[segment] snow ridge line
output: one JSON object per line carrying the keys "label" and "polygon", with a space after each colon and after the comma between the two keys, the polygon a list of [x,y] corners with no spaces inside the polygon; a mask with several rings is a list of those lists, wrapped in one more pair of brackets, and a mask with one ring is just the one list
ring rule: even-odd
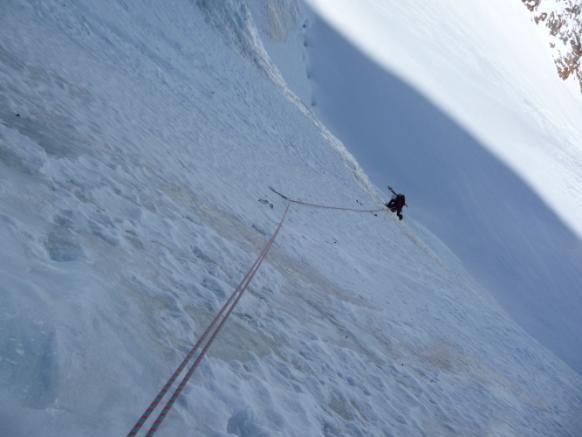
{"label": "snow ridge line", "polygon": [[[160,426],[175,402],[188,382],[195,370],[197,369],[220,330],[230,315],[255,275],[268,253],[281,229],[287,215],[289,208],[288,204],[284,213],[275,231],[270,239],[263,248],[255,261],[242,280],[199,339],[186,356],[151,403],[146,409],[130,431],[127,436],[130,437],[136,436],[139,431],[148,419],[179,376],[200,346],[205,343],[203,348],[194,362],[187,372],[170,398],[164,406],[145,436],[153,436]],[[206,342],[206,339],[210,333],[210,336]]]}
{"label": "snow ridge line", "polygon": [[359,209],[343,207],[332,206],[326,205],[307,202],[291,198],[281,193],[269,185],[269,189],[282,198],[288,201],[288,202],[310,207],[314,208],[335,210],[356,212],[363,213],[373,213],[385,211],[385,208],[373,209]]}

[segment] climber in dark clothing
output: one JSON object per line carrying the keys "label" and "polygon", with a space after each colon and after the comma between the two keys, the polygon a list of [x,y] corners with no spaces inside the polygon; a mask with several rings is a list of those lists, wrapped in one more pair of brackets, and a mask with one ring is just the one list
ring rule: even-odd
{"label": "climber in dark clothing", "polygon": [[400,220],[403,220],[402,209],[406,205],[406,200],[404,194],[396,193],[389,185],[388,187],[389,189],[394,195],[390,201],[385,205],[391,212],[395,212]]}

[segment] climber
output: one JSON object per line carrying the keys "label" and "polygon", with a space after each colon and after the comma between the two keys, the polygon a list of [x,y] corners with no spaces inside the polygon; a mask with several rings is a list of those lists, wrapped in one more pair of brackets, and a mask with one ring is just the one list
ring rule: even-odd
{"label": "climber", "polygon": [[389,202],[385,205],[391,212],[395,212],[400,220],[403,220],[402,209],[406,205],[406,200],[404,194],[396,193],[389,185],[388,188],[393,194],[393,196]]}

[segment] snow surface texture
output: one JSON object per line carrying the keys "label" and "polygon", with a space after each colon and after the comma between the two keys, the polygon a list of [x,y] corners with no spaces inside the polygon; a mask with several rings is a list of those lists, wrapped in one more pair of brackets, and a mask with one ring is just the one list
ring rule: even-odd
{"label": "snow surface texture", "polygon": [[[252,2],[110,1],[43,2],[4,1],[0,7],[0,362],[0,436],[100,436],[126,433],[253,261],[283,212],[284,203],[266,188],[270,184],[296,197],[344,206],[377,206],[376,196],[355,161],[289,89],[262,39],[263,19],[276,19],[278,45],[288,43],[291,56],[303,56],[295,46],[306,11],[293,1]],[[294,207],[275,246],[192,382],[160,430],[160,435],[253,436],[579,435],[582,383],[579,376],[519,327],[465,271],[460,261],[431,233],[412,218],[402,223],[387,215],[362,215]],[[296,78],[297,88],[309,93],[310,85]]]}
{"label": "snow surface texture", "polygon": [[[332,8],[321,2],[326,14],[355,42],[365,45],[379,62],[373,61],[331,26],[316,18],[309,30],[314,102],[323,119],[352,150],[379,186],[391,183],[409,195],[409,213],[438,235],[527,331],[582,373],[582,206],[582,98],[559,81],[546,63],[546,45],[537,39],[535,26],[528,21],[528,10],[501,0],[499,7],[483,2],[458,4],[448,0],[408,2],[384,1],[364,1],[355,8],[352,1],[340,1]],[[408,77],[417,89],[425,90],[432,100],[405,83],[401,76]]]}

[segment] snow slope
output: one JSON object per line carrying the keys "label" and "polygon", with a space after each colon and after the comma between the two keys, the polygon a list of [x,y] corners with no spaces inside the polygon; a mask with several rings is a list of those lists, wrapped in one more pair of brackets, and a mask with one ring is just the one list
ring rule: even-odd
{"label": "snow slope", "polygon": [[351,149],[379,187],[391,183],[409,195],[409,214],[429,228],[459,256],[464,264],[526,330],[581,373],[582,369],[582,250],[582,148],[582,102],[579,93],[561,84],[547,61],[548,51],[523,6],[506,1],[466,3],[442,0],[429,3],[381,0],[360,2],[340,1],[331,8],[327,2],[313,2],[334,27],[316,17],[307,35],[314,43],[309,47],[316,108],[324,120]]}
{"label": "snow slope", "polygon": [[[255,258],[282,214],[285,204],[266,188],[269,184],[297,197],[345,206],[377,206],[377,195],[352,157],[288,87],[261,31],[258,7],[273,7],[271,17],[287,17],[301,26],[302,5],[286,0],[258,3],[173,0],[170,4],[143,0],[54,2],[13,0],[0,5],[0,221],[0,436],[115,436],[126,433]],[[464,269],[458,258],[418,221],[397,222],[390,215],[350,214],[293,207],[277,243],[198,373],[158,434],[163,435],[245,436],[470,435],[577,435],[581,429],[582,385],[581,377],[519,327]],[[288,85],[308,93],[310,84],[298,79]],[[288,44],[291,56],[302,56],[294,41]]]}

